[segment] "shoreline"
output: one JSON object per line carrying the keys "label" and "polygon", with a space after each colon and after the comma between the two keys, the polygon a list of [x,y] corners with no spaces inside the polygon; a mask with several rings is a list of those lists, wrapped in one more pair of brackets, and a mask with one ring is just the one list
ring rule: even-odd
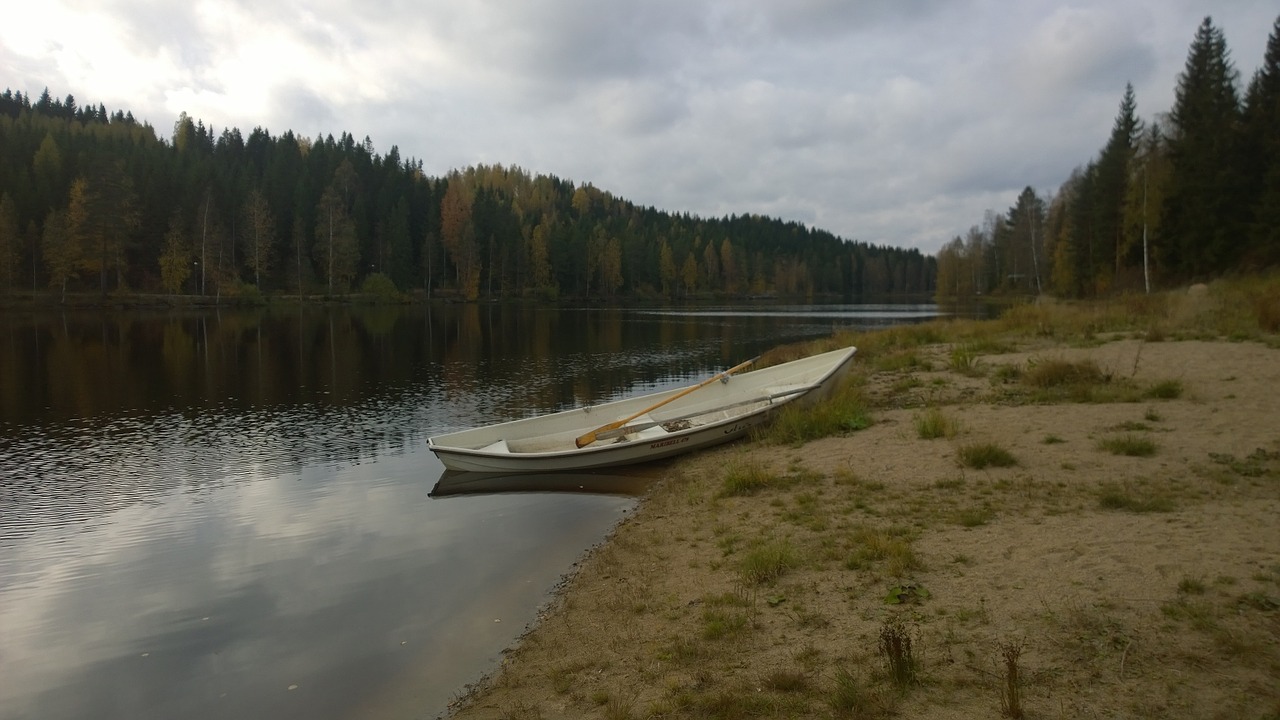
{"label": "shoreline", "polygon": [[[1196,716],[1280,713],[1280,611],[1280,531],[1271,530],[1280,509],[1280,414],[1265,401],[1280,382],[1280,352],[1265,344],[1195,340],[1152,342],[1128,332],[1080,343],[1042,337],[980,344],[955,338],[872,354],[859,377],[876,421],[870,428],[793,446],[750,440],[684,458],[566,575],[498,667],[450,703],[449,718],[838,717],[938,716],[991,718],[1013,703],[1033,715],[1107,713]],[[1092,399],[1042,397],[1024,378],[1049,362],[1092,363],[1103,375]],[[974,468],[960,459],[968,447],[986,444],[1005,449],[1015,464]],[[886,637],[908,648],[910,679],[900,684],[884,647]],[[731,490],[730,476],[747,470],[764,479],[750,491]],[[920,429],[932,417],[944,426],[935,438]],[[1105,450],[1115,440],[1132,443],[1140,452]]]}

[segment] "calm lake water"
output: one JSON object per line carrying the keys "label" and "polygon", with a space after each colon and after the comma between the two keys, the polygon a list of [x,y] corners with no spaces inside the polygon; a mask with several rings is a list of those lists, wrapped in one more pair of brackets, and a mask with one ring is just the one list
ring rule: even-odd
{"label": "calm lake water", "polygon": [[547,309],[494,305],[438,307],[150,313],[0,314],[0,718],[282,718],[435,717],[468,684],[492,669],[585,550],[601,540],[666,466],[628,471],[606,494],[584,477],[582,492],[552,477],[556,492],[433,492],[444,470],[424,444],[431,434],[691,383],[784,342],[933,317],[934,305],[776,306],[663,310]]}

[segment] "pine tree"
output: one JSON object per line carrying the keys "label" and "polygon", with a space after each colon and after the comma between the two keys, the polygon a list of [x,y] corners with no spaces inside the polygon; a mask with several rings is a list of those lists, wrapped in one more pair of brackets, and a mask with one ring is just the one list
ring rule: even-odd
{"label": "pine tree", "polygon": [[1241,217],[1237,209],[1241,199],[1235,149],[1240,108],[1236,90],[1237,74],[1230,60],[1223,33],[1206,16],[1191,46],[1184,72],[1179,76],[1174,105],[1170,116],[1173,126],[1169,147],[1172,166],[1162,222],[1167,243],[1168,258],[1175,271],[1185,277],[1206,276],[1231,267],[1240,250]]}

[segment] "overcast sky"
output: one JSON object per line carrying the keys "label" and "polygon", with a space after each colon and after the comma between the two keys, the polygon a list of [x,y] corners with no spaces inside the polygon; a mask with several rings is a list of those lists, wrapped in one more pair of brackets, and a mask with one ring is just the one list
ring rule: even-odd
{"label": "overcast sky", "polygon": [[36,96],[47,86],[54,95],[131,111],[167,138],[180,111],[215,127],[319,135],[370,137],[378,154],[398,145],[402,157],[418,157],[433,176],[475,163],[499,163],[588,183],[640,204],[709,216],[755,212],[824,228],[846,238],[932,251],[981,220],[985,209],[1007,210],[1025,185],[1050,193],[1105,144],[1127,81],[1133,83],[1142,118],[1168,110],[1197,25],[1208,14],[1223,31],[1243,85],[1260,64],[1278,9],[1275,0],[1085,0],[1074,2],[963,0],[311,0],[0,0],[0,85]]}

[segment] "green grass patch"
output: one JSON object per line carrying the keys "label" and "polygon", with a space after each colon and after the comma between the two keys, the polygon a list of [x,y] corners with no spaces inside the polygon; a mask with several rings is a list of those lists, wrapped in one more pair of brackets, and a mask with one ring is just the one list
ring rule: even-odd
{"label": "green grass patch", "polygon": [[1027,370],[1022,374],[1022,383],[1029,391],[1031,401],[1042,403],[1073,402],[1086,403],[1137,402],[1144,397],[1142,390],[1128,380],[1118,380],[1102,370],[1094,360],[1070,361],[1058,359],[1037,359],[1029,362]]}
{"label": "green grass patch", "polygon": [[952,348],[950,355],[950,368],[954,371],[964,375],[975,376],[982,374],[978,359],[978,354],[973,347],[967,344],[962,344]]}
{"label": "green grass patch", "polygon": [[946,338],[941,325],[937,323],[922,323],[911,325],[900,325],[876,332],[860,334],[855,344],[859,347],[859,357],[869,360],[878,360],[894,354],[899,354],[921,346],[945,342]]}
{"label": "green grass patch", "polygon": [[804,407],[794,403],[786,404],[775,420],[760,436],[764,441],[779,444],[799,445],[816,439],[864,429],[872,424],[869,403],[865,395],[862,382],[851,380],[844,383],[832,398],[812,406]]}
{"label": "green grass patch", "polygon": [[1120,436],[1105,438],[1098,442],[1098,447],[1112,454],[1133,457],[1149,457],[1155,455],[1157,451],[1157,444],[1148,438],[1136,435],[1128,434]]}
{"label": "green grass patch", "polygon": [[904,576],[924,569],[924,564],[912,548],[912,539],[909,531],[898,528],[883,529],[867,527],[860,527],[854,531],[851,538],[852,544],[850,552],[845,561],[845,568],[852,570],[865,570],[881,567],[891,576]]}
{"label": "green grass patch", "polygon": [[741,634],[748,627],[748,618],[744,612],[731,610],[719,607],[711,607],[703,611],[703,620],[702,637],[706,640],[716,640]]}
{"label": "green grass patch", "polygon": [[912,349],[895,352],[875,358],[872,362],[872,366],[875,370],[883,372],[890,372],[917,369],[928,369],[927,365],[921,358],[917,350]]}
{"label": "green grass patch", "polygon": [[750,585],[760,585],[774,582],[789,570],[799,566],[800,562],[800,554],[788,539],[771,539],[755,545],[745,553],[739,564],[739,570],[744,583]]}
{"label": "green grass patch", "polygon": [[752,495],[778,482],[779,477],[759,463],[742,460],[735,460],[730,463],[726,471],[719,496],[723,497]]}
{"label": "green grass patch", "polygon": [[1177,586],[1177,590],[1180,595],[1203,595],[1207,589],[1205,583],[1199,578],[1184,577]]}
{"label": "green grass patch", "polygon": [[1154,383],[1144,391],[1143,396],[1148,398],[1157,399],[1176,399],[1181,397],[1184,391],[1184,387],[1181,381],[1174,379],[1169,379]]}
{"label": "green grass patch", "polygon": [[1080,385],[1090,385],[1108,382],[1109,378],[1092,359],[1074,362],[1059,359],[1031,360],[1021,379],[1026,385],[1037,388],[1056,388]]}
{"label": "green grass patch", "polygon": [[977,469],[983,469],[989,467],[1012,467],[1018,464],[1016,458],[1008,451],[994,443],[978,443],[961,446],[958,450],[958,458],[963,466]]}
{"label": "green grass patch", "polygon": [[959,432],[958,422],[948,416],[937,408],[930,408],[915,418],[915,424],[918,436],[922,439],[952,438]]}

